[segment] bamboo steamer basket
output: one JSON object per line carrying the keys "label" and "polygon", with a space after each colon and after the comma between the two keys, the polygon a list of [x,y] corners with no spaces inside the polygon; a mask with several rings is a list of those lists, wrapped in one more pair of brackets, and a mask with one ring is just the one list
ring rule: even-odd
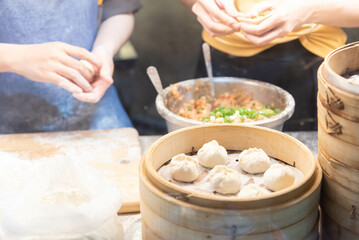
{"label": "bamboo steamer basket", "polygon": [[359,206],[359,193],[350,191],[333,180],[328,176],[324,173],[322,198],[321,205],[324,211],[330,218],[335,220],[340,223],[340,225],[353,232],[359,235],[359,213],[356,211]]}
{"label": "bamboo steamer basket", "polygon": [[326,108],[338,115],[344,118],[355,122],[359,122],[359,95],[349,93],[342,90],[336,87],[328,82],[323,75],[323,63],[318,70],[318,92],[320,101],[325,104]]}
{"label": "bamboo steamer basket", "polygon": [[283,228],[286,234],[288,239],[318,239],[318,231],[315,216],[318,212],[318,203],[320,194],[321,172],[319,168],[317,169],[315,182],[309,190],[302,196],[287,203],[259,209],[234,210],[210,208],[191,204],[176,198],[171,195],[156,188],[149,180],[144,171],[143,160],[140,167],[140,202],[142,218],[142,236],[144,240],[157,239],[219,239],[262,239],[282,239],[278,236],[283,236]]}
{"label": "bamboo steamer basket", "polygon": [[[285,234],[288,239],[318,239],[318,204],[320,192],[321,170],[310,151],[298,141],[282,133],[267,129],[256,127],[228,125],[221,124],[196,127],[182,129],[167,135],[155,142],[140,163],[140,201],[143,224],[143,239],[273,239],[279,239]],[[191,201],[192,195],[186,194],[184,190],[175,191],[169,186],[169,191],[156,183],[157,179],[150,176],[147,166],[148,162],[166,162],[173,156],[182,152],[190,152],[192,147],[197,149],[210,140],[216,139],[223,146],[227,149],[245,149],[251,146],[259,146],[258,135],[263,131],[274,139],[268,143],[273,148],[269,155],[274,156],[275,150],[284,149],[283,142],[272,143],[278,140],[274,136],[280,136],[288,141],[293,141],[296,147],[295,152],[298,157],[291,158],[292,163],[303,157],[309,157],[308,162],[314,161],[314,173],[306,180],[311,182],[300,193],[292,195],[283,190],[282,199],[280,194],[260,200],[248,199],[243,200],[224,197],[210,201],[208,199],[217,197],[206,195],[203,202],[199,201],[200,196],[196,196],[198,201]],[[236,132],[242,133],[242,137],[245,141],[236,140],[238,136]],[[261,140],[268,142],[268,137]],[[226,140],[231,135],[231,141]],[[254,136],[248,136],[249,132]],[[304,156],[301,152],[305,152]]]}
{"label": "bamboo steamer basket", "polygon": [[346,229],[339,224],[337,223],[325,214],[322,213],[321,216],[322,221],[321,224],[321,239],[324,240],[357,240],[359,239],[359,235],[356,234]]}
{"label": "bamboo steamer basket", "polygon": [[323,130],[328,134],[348,143],[359,146],[359,122],[352,121],[338,115],[334,112],[330,110],[330,107],[326,103],[319,99],[319,95],[317,100],[318,112],[318,122],[323,126]]}
{"label": "bamboo steamer basket", "polygon": [[[145,170],[149,178],[157,187],[166,192],[173,194],[180,195],[189,202],[203,206],[234,209],[243,209],[247,207],[260,207],[271,206],[273,202],[284,202],[297,196],[303,193],[312,185],[314,178],[314,172],[317,165],[317,162],[310,150],[303,144],[297,140],[285,134],[266,128],[249,126],[244,128],[239,124],[209,124],[194,128],[188,128],[182,131],[178,131],[168,134],[155,142],[149,150],[145,162]],[[224,196],[219,196],[204,194],[197,192],[193,192],[176,185],[163,178],[157,171],[161,166],[177,154],[182,153],[187,153],[201,149],[202,145],[214,139],[228,150],[244,150],[253,147],[261,148],[270,156],[281,160],[299,169],[305,175],[302,179],[290,187],[280,191],[271,194],[271,196],[264,197],[260,200],[252,200],[244,201],[234,197],[229,198]]]}
{"label": "bamboo steamer basket", "polygon": [[359,94],[359,84],[351,82],[341,76],[349,72],[355,71],[359,69],[359,58],[358,60],[359,52],[359,41],[354,43],[348,44],[335,50],[328,54],[323,63],[323,75],[328,83],[336,86],[343,91],[357,95]]}
{"label": "bamboo steamer basket", "polygon": [[337,138],[326,133],[323,126],[318,122],[318,132],[319,146],[322,150],[324,152],[329,156],[334,159],[335,159],[341,163],[346,165],[359,171],[359,146],[354,145],[343,141]]}
{"label": "bamboo steamer basket", "polygon": [[359,192],[359,170],[357,170],[348,166],[347,166],[332,158],[328,157],[326,153],[319,147],[318,152],[318,159],[321,166],[323,170],[330,178],[339,183],[346,188],[354,192]]}

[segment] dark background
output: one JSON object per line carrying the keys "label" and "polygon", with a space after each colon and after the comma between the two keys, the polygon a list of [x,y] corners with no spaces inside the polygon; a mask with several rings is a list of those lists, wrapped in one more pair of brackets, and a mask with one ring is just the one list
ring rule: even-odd
{"label": "dark background", "polygon": [[[195,15],[181,4],[179,0],[142,0],[143,7],[139,12],[135,14],[136,23],[134,32],[130,40],[138,54],[137,58],[129,60],[119,60],[115,61],[115,72],[114,74],[115,84],[120,96],[122,102],[134,125],[140,135],[155,135],[167,133],[165,122],[157,112],[154,102],[157,94],[152,84],[146,74],[146,68],[151,65],[156,66],[161,76],[163,86],[166,87],[173,83],[188,79],[194,79],[199,58],[202,58],[201,47],[202,40],[201,35],[202,27],[197,21]],[[305,119],[294,124],[284,124],[284,130],[296,131],[297,130],[316,130],[316,118],[311,119]],[[348,42],[359,41],[359,29],[345,29],[348,35]]]}

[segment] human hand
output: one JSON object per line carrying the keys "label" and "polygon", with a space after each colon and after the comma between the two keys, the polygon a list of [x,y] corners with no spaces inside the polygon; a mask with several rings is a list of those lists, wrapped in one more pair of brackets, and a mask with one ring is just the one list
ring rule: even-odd
{"label": "human hand", "polygon": [[108,53],[102,48],[98,47],[91,52],[102,62],[102,67],[98,71],[95,76],[93,81],[91,82],[92,90],[88,92],[76,93],[73,94],[74,97],[81,101],[96,103],[102,98],[106,91],[111,85],[114,82],[112,77],[114,69],[114,64],[112,54]]}
{"label": "human hand", "polygon": [[34,81],[54,83],[72,93],[80,93],[84,91],[91,91],[92,89],[90,82],[93,77],[93,73],[80,61],[75,58],[77,58],[85,60],[91,63],[97,70],[102,66],[101,62],[97,59],[95,55],[87,51],[86,49],[60,42],[49,42],[49,43],[26,45],[20,45],[16,48],[19,52],[13,53],[18,56],[16,61],[13,65],[13,72],[20,74]]}
{"label": "human hand", "polygon": [[304,1],[292,0],[267,0],[259,3],[253,6],[247,14],[250,17],[257,16],[267,11],[270,11],[269,16],[259,23],[241,22],[240,27],[245,37],[250,41],[257,45],[264,45],[269,43],[273,40],[277,38],[283,37],[302,26],[309,18],[311,13],[309,1],[303,0]]}
{"label": "human hand", "polygon": [[230,34],[236,32],[240,30],[239,23],[234,18],[244,16],[244,14],[237,11],[234,4],[234,0],[199,0],[192,6],[192,10],[197,16],[198,20],[206,31],[213,37],[216,37]]}

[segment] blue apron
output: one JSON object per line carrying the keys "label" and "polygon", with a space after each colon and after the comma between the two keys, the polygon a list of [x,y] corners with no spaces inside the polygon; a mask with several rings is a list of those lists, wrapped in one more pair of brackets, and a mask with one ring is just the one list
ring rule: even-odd
{"label": "blue apron", "polygon": [[[106,129],[133,126],[123,108],[113,85],[108,89],[104,97],[96,104],[82,102],[72,97],[72,94],[54,84],[49,83],[35,82],[17,74],[9,73],[0,73],[0,133],[40,132],[45,131],[62,131],[92,129]],[[31,44],[59,41],[81,47],[91,51],[96,35],[98,6],[96,0],[0,0],[0,43]]]}

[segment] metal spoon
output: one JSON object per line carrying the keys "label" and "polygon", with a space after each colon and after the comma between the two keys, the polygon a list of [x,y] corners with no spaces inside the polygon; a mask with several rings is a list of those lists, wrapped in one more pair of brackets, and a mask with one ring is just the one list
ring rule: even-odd
{"label": "metal spoon", "polygon": [[204,57],[206,68],[210,85],[210,97],[211,97],[210,101],[211,105],[211,110],[212,108],[215,97],[215,93],[213,76],[211,60],[210,48],[208,44],[207,43],[203,43],[202,46]]}
{"label": "metal spoon", "polygon": [[160,96],[162,96],[163,99],[165,99],[165,97],[163,93],[163,89],[161,80],[156,67],[152,66],[151,66],[147,68],[147,75],[148,75],[156,90]]}

